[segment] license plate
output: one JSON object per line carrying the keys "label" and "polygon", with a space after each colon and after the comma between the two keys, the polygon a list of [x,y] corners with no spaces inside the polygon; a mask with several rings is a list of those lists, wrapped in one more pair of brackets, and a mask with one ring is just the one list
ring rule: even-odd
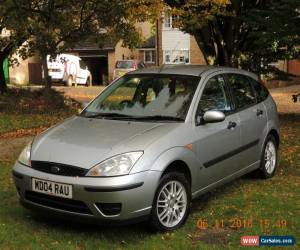
{"label": "license plate", "polygon": [[33,178],[32,179],[32,191],[33,191],[46,194],[60,197],[72,199],[72,185],[60,183],[49,181]]}

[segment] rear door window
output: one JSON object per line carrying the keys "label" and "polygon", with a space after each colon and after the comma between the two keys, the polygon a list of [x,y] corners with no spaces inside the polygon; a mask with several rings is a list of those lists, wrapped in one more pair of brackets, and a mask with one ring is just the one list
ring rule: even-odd
{"label": "rear door window", "polygon": [[255,91],[256,96],[257,100],[257,102],[261,102],[265,100],[269,95],[269,92],[265,86],[263,86],[263,85],[252,78],[250,77],[248,77],[248,79],[251,83]]}
{"label": "rear door window", "polygon": [[228,80],[228,84],[231,90],[233,97],[235,101],[236,109],[241,109],[246,108],[252,105],[256,104],[256,97],[252,86],[247,76],[242,75],[238,74],[227,74]]}

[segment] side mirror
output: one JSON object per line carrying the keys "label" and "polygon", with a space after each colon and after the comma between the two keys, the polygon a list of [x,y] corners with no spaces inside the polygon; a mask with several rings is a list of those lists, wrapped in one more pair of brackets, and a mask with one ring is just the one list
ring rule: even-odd
{"label": "side mirror", "polygon": [[212,123],[221,122],[225,120],[225,114],[223,112],[219,111],[210,110],[212,111],[208,111],[204,113],[203,117],[203,121],[207,123]]}

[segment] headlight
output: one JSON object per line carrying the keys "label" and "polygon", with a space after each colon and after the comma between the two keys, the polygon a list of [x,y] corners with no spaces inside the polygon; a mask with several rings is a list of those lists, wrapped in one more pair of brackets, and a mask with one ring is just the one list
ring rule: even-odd
{"label": "headlight", "polygon": [[21,153],[18,159],[18,161],[22,164],[27,166],[31,166],[31,159],[30,161],[31,153],[31,148],[32,142],[28,143],[30,144],[27,144]]}
{"label": "headlight", "polygon": [[131,152],[118,155],[108,159],[91,168],[87,174],[87,176],[99,177],[104,176],[116,176],[129,174],[129,173],[131,169],[137,161],[142,155],[143,154],[142,150],[137,152]]}

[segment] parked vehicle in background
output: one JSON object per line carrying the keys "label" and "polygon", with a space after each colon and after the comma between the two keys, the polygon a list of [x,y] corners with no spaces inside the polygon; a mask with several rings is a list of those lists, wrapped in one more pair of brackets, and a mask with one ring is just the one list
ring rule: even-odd
{"label": "parked vehicle in background", "polygon": [[60,54],[53,60],[48,54],[47,60],[49,76],[50,76],[53,82],[64,82],[68,86],[72,86],[73,84],[78,85],[76,84],[91,86],[92,84],[92,78],[91,73],[88,69],[87,65],[82,61],[80,57],[72,55],[66,54]]}
{"label": "parked vehicle in background", "polygon": [[113,75],[113,79],[116,79],[124,75],[129,72],[139,69],[145,68],[145,66],[144,62],[136,60],[118,60],[116,63],[116,64]]}
{"label": "parked vehicle in background", "polygon": [[78,115],[67,120],[35,137],[33,141],[25,147],[13,169],[14,180],[23,205],[45,211],[47,213],[53,212],[67,216],[106,221],[148,220],[150,226],[159,231],[168,231],[176,229],[184,224],[190,212],[191,200],[206,192],[252,171],[257,171],[262,178],[270,178],[275,174],[277,163],[277,151],[279,143],[279,125],[276,105],[268,91],[258,80],[256,75],[242,70],[220,67],[176,65],[157,68],[149,68],[129,73],[113,82]]}

